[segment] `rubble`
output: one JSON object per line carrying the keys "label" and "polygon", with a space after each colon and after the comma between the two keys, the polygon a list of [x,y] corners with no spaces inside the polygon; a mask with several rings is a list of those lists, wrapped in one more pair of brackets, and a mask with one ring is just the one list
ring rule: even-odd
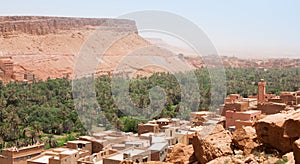
{"label": "rubble", "polygon": [[219,157],[233,154],[231,147],[232,137],[231,133],[227,130],[224,129],[222,125],[216,125],[212,132],[208,135],[200,139],[198,135],[193,136],[192,143],[195,153],[196,159],[201,163],[206,163],[214,159]]}

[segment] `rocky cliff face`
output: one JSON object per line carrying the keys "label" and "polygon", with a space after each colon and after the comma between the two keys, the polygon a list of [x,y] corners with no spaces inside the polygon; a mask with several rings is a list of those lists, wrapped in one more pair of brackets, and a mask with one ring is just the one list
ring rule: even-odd
{"label": "rocky cliff face", "polygon": [[62,30],[70,30],[86,28],[94,28],[100,25],[104,29],[123,31],[130,32],[138,32],[134,21],[122,19],[94,18],[80,18],[58,17],[34,16],[2,16],[0,19],[0,36],[7,36],[15,35],[21,33],[25,33],[34,35],[38,35],[55,34]]}
{"label": "rocky cliff face", "polygon": [[[110,44],[109,40],[115,36],[123,34],[128,34],[114,45],[109,51],[114,54],[110,54],[109,53],[107,61],[115,63],[124,55],[128,52],[132,51],[137,48],[150,45],[150,44],[137,34],[137,28],[134,21],[123,19],[94,18],[51,17],[42,16],[0,16],[0,57],[8,57],[12,59],[14,63],[12,80],[23,81],[24,73],[25,72],[35,75],[36,80],[44,80],[48,78],[59,78],[68,75],[72,76],[74,65],[77,61],[77,55],[86,41],[95,33],[104,31],[106,37],[95,44],[98,44],[93,47],[95,51],[102,47],[109,46],[106,44]],[[112,66],[109,62],[104,69],[110,71]],[[113,55],[113,59],[109,57]]]}

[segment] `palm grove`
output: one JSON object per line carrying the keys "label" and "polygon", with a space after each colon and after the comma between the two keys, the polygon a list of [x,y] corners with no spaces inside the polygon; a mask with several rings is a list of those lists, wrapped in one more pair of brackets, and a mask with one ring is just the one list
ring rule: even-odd
{"label": "palm grove", "polygon": [[[54,135],[63,135],[67,136],[64,141],[74,139],[73,134],[82,135],[91,132],[98,127],[102,125],[104,129],[116,128],[125,131],[137,132],[137,123],[147,122],[147,118],[173,117],[177,116],[186,119],[189,115],[189,110],[179,116],[177,115],[181,105],[181,88],[177,81],[178,77],[188,80],[189,72],[184,73],[179,73],[175,76],[168,73],[156,73],[149,77],[139,77],[127,81],[129,86],[129,97],[134,105],[142,110],[150,105],[149,90],[156,86],[163,88],[166,95],[166,100],[162,110],[154,116],[152,111],[145,111],[145,115],[131,116],[119,109],[115,102],[112,92],[111,85],[112,79],[108,76],[101,76],[95,80],[95,85],[96,97],[99,108],[93,105],[89,106],[75,103],[73,98],[74,94],[81,94],[72,92],[72,82],[68,78],[54,79],[49,79],[45,81],[38,81],[30,84],[13,82],[6,85],[0,83],[0,149],[12,146],[22,146],[38,142],[45,142],[48,147],[54,147],[59,145]],[[228,68],[225,70],[226,76],[226,80],[227,94],[238,93],[245,97],[256,94],[256,82],[263,77],[268,83],[267,92],[277,94],[281,91],[295,91],[299,89],[300,82],[300,78],[299,74],[300,68],[280,69],[270,69],[266,71],[253,68]],[[197,110],[206,110],[210,105],[210,94],[211,86],[209,72],[205,69],[199,69],[194,72],[196,76],[199,89],[201,96],[197,97],[201,100]],[[83,111],[74,110],[77,104]],[[83,118],[88,118],[87,120],[79,119],[78,114]],[[226,95],[220,95],[221,100]],[[83,84],[86,79],[82,78]],[[127,104],[123,104],[125,109]]]}

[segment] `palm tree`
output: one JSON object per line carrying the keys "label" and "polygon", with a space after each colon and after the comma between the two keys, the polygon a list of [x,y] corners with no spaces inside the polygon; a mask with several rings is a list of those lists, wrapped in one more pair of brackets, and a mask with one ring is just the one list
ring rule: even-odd
{"label": "palm tree", "polygon": [[53,148],[58,146],[58,142],[57,141],[52,134],[49,134],[47,137],[46,141],[45,139],[45,143],[47,146],[48,144],[50,148]]}

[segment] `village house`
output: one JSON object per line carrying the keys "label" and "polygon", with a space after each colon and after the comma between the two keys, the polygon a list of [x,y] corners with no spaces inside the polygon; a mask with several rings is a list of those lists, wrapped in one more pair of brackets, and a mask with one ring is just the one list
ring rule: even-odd
{"label": "village house", "polygon": [[131,161],[136,163],[147,162],[151,160],[151,153],[149,150],[145,149],[132,148],[128,148],[128,149],[123,150],[107,156],[103,158],[103,164],[118,164],[122,161],[126,160]]}
{"label": "village house", "polygon": [[155,143],[148,148],[151,152],[151,161],[164,161],[168,152],[168,143],[164,142],[157,142],[159,143]]}
{"label": "village house", "polygon": [[92,155],[85,156],[77,160],[77,164],[102,164],[103,162],[103,158],[112,154],[116,153],[117,151],[118,150],[113,150],[111,146],[112,145],[109,145],[105,147],[104,146],[103,150],[97,153],[93,153]]}
{"label": "village house", "polygon": [[8,82],[12,79],[13,73],[13,60],[10,58],[1,58],[0,61],[0,68],[2,73],[1,74],[1,79],[6,82]]}
{"label": "village house", "polygon": [[2,150],[2,155],[0,155],[0,163],[3,164],[25,164],[27,163],[27,159],[30,159],[41,154],[44,150],[44,144],[37,144],[29,146],[20,148],[18,148],[14,147],[5,149]]}
{"label": "village house", "polygon": [[257,110],[251,110],[242,112],[232,111],[234,110],[230,110],[226,111],[226,127],[227,129],[232,126],[235,126],[235,129],[242,128],[244,126],[250,126],[254,125],[255,121],[257,121],[261,114],[261,111]]}
{"label": "village house", "polygon": [[158,124],[151,123],[148,123],[144,124],[138,124],[138,135],[140,135],[144,133],[148,133],[150,132],[155,133],[159,133],[160,129]]}
{"label": "village house", "polygon": [[67,148],[55,148],[46,151],[40,155],[28,160],[27,163],[28,164],[74,164],[72,163],[76,164],[78,159],[89,155],[90,154],[88,150],[79,150]]}
{"label": "village house", "polygon": [[91,142],[92,146],[92,153],[97,153],[101,151],[102,151],[104,146],[107,145],[106,140],[99,140],[94,137],[88,136],[81,136],[80,135],[79,140],[87,141]]}
{"label": "village house", "polygon": [[250,99],[245,99],[241,96],[238,94],[230,94],[229,96],[224,99],[224,104],[220,106],[220,111],[219,111],[222,116],[225,116],[227,110],[231,110],[235,109],[237,111],[245,111],[249,110],[250,105]]}

